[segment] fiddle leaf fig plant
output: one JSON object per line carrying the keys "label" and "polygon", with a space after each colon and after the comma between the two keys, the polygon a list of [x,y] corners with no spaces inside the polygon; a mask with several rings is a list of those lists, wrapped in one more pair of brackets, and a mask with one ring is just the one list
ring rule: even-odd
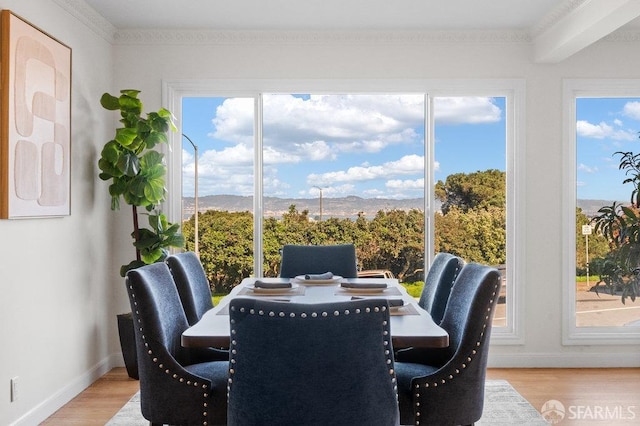
{"label": "fiddle leaf fig plant", "polygon": [[[138,96],[139,90],[121,90],[119,98],[106,92],[102,96],[100,102],[105,109],[120,112],[122,126],[116,129],[114,138],[104,145],[98,165],[100,170],[99,177],[105,181],[110,181],[111,210],[119,210],[121,198],[127,204],[132,206],[133,220],[133,230],[131,234],[136,252],[136,259],[121,268],[120,273],[123,277],[128,270],[163,260],[168,256],[168,247],[184,247],[184,238],[179,232],[179,224],[170,223],[159,207],[166,197],[164,155],[154,149],[157,145],[168,142],[167,132],[177,130],[171,113],[163,108],[155,112],[148,113],[143,117],[143,105]],[[138,207],[144,207],[150,228],[139,227]]]}

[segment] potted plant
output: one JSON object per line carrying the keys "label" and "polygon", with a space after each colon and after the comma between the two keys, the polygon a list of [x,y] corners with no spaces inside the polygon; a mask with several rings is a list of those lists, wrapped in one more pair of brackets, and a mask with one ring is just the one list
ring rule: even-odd
{"label": "potted plant", "polygon": [[[154,149],[157,145],[168,142],[167,134],[169,130],[176,131],[171,112],[163,108],[155,112],[150,112],[143,116],[143,105],[138,96],[139,90],[121,90],[119,98],[106,92],[101,96],[100,104],[107,110],[120,111],[122,127],[116,129],[114,138],[104,145],[98,165],[100,170],[99,178],[110,182],[111,210],[119,210],[121,199],[132,207],[133,223],[132,239],[135,250],[135,259],[120,268],[120,275],[124,277],[127,271],[144,265],[162,261],[168,256],[170,247],[184,247],[184,238],[179,232],[179,224],[170,223],[160,209],[160,205],[166,198],[164,155]],[[130,313],[118,315],[118,324],[122,349],[129,376],[137,379],[137,366],[133,333],[133,323]],[[138,207],[144,208],[149,224],[148,228],[140,227]]]}

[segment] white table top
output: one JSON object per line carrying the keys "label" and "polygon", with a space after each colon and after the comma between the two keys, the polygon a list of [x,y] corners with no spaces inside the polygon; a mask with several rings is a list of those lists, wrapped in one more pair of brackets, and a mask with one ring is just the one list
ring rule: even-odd
{"label": "white table top", "polygon": [[[217,347],[221,348],[229,346],[229,327],[228,304],[235,297],[255,297],[267,300],[285,300],[302,303],[318,303],[350,300],[354,297],[366,297],[395,299],[402,298],[405,306],[391,312],[391,327],[392,341],[395,349],[410,347],[446,347],[449,343],[449,337],[445,330],[435,324],[429,313],[418,306],[416,300],[407,293],[404,287],[400,285],[396,279],[368,278],[345,279],[337,280],[333,284],[309,285],[295,279],[291,281],[295,288],[287,292],[275,294],[255,293],[250,290],[257,278],[245,278],[240,285],[236,286],[230,294],[221,299],[217,306],[203,315],[200,321],[185,331],[182,336],[181,342],[184,347]],[[348,291],[340,286],[340,282],[367,283],[386,283],[388,288],[381,292],[365,292],[358,290]],[[283,278],[259,278],[265,282],[280,282]]]}

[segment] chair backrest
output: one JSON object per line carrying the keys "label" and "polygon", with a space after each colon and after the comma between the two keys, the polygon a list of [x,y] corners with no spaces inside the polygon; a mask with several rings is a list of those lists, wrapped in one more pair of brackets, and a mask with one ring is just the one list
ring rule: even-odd
{"label": "chair backrest", "polygon": [[339,244],[335,245],[283,245],[281,255],[280,277],[292,278],[299,275],[310,274],[320,274],[328,272],[347,278],[357,278],[357,262],[355,246],[352,244]]}
{"label": "chair backrest", "polygon": [[386,300],[374,299],[331,303],[307,304],[280,302],[243,298],[236,298],[230,302],[230,323],[232,335],[228,403],[228,425],[264,425],[398,425],[399,419],[392,344],[389,329],[389,312]]}
{"label": "chair backrest", "polygon": [[499,271],[492,267],[469,262],[461,270],[452,289],[442,322],[440,326],[449,333],[450,347],[432,353],[425,362],[436,369],[429,376],[413,378],[411,387],[414,393],[414,401],[419,401],[419,405],[414,405],[414,415],[427,425],[437,421],[443,424],[472,424],[482,417],[487,362],[492,321],[501,286],[501,276]]}
{"label": "chair backrest", "polygon": [[441,322],[449,297],[451,289],[457,277],[465,262],[459,257],[449,253],[441,252],[436,254],[431,266],[428,270],[423,289],[418,304],[430,313],[434,321],[437,325]]}
{"label": "chair backrest", "polygon": [[177,288],[189,325],[195,324],[202,316],[205,312],[213,308],[211,289],[203,267],[197,255],[193,252],[184,252],[168,256],[166,261],[175,281]]}
{"label": "chair backrest", "polygon": [[[173,278],[166,264],[159,262],[128,271],[126,278],[126,286],[129,297],[134,322],[140,384],[141,410],[144,417],[154,423],[177,424],[201,424],[205,422],[224,421],[226,414],[224,407],[226,389],[218,384],[215,389],[211,381],[198,374],[199,370],[194,367],[188,370],[183,366],[191,364],[191,355],[189,349],[181,347],[181,335],[188,325]],[[221,361],[203,364],[202,373],[214,369],[226,372],[228,363]],[[207,412],[201,408],[204,402],[212,408]]]}

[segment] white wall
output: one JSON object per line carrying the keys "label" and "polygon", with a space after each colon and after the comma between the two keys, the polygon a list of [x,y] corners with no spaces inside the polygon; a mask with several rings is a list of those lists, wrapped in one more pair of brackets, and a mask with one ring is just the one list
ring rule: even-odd
{"label": "white wall", "polygon": [[[102,144],[111,138],[116,118],[101,109],[98,100],[103,91],[117,92],[120,88],[140,88],[146,109],[160,108],[162,80],[195,79],[332,79],[360,79],[513,78],[526,80],[526,189],[527,220],[523,230],[525,282],[517,283],[525,288],[524,345],[492,346],[492,365],[512,366],[569,366],[640,365],[639,346],[562,346],[561,306],[562,302],[561,226],[562,128],[562,78],[640,78],[640,42],[601,42],[559,64],[533,64],[530,44],[516,40],[475,42],[456,40],[387,40],[354,42],[349,36],[328,41],[321,36],[302,42],[274,43],[250,35],[243,40],[227,43],[217,38],[197,37],[190,43],[168,34],[162,43],[145,43],[145,34],[126,33],[111,47],[109,28],[92,14],[80,0],[0,0],[0,8],[12,10],[73,48],[72,125],[72,215],[66,218],[0,221],[0,290],[0,340],[3,344],[0,359],[0,424],[35,424],[54,411],[103,372],[120,362],[115,315],[129,310],[122,279],[118,275],[119,265],[130,261],[130,211],[110,212],[106,184],[97,178],[97,162]],[[20,395],[17,402],[9,403],[9,378],[20,376]]]}
{"label": "white wall", "polygon": [[[116,329],[116,313],[129,311],[124,284],[117,271],[117,266],[125,260],[114,257],[116,219],[128,223],[127,212],[111,213],[106,185],[97,178],[97,160],[102,146],[112,134],[116,120],[99,105],[100,94],[112,88],[113,63],[111,43],[51,0],[0,0],[0,8],[10,10],[58,39],[72,48],[72,62],[71,215],[63,218],[18,220],[0,220],[0,343],[0,424],[36,424],[54,411],[121,359]],[[16,402],[10,402],[9,381],[14,376],[19,376],[19,396]]]}

